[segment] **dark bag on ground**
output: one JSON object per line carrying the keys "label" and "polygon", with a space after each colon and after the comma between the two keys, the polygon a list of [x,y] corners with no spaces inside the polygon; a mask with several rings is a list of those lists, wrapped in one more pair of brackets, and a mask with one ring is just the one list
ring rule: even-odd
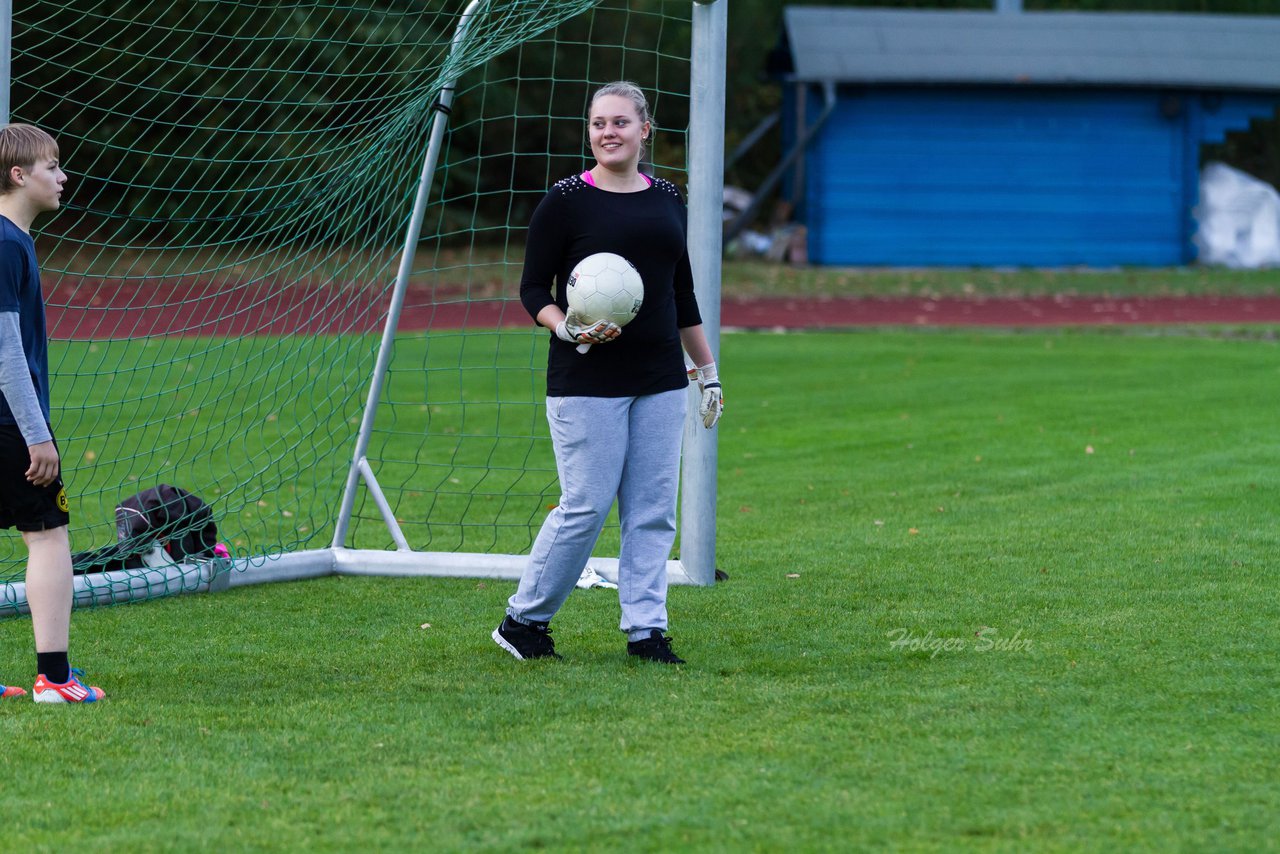
{"label": "dark bag on ground", "polygon": [[91,551],[76,553],[72,558],[74,574],[84,574],[145,567],[144,556],[160,544],[176,564],[191,559],[208,559],[214,557],[217,543],[217,530],[212,511],[200,498],[181,488],[164,483],[123,500],[115,509],[118,543]]}

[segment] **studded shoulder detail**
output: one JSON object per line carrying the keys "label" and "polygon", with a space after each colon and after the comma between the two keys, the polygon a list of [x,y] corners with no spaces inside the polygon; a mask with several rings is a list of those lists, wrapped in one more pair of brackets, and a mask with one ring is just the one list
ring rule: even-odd
{"label": "studded shoulder detail", "polygon": [[561,194],[570,194],[578,191],[588,186],[582,179],[578,173],[564,178],[558,181],[554,184],[552,189],[558,190]]}
{"label": "studded shoulder detail", "polygon": [[669,180],[662,178],[655,178],[654,183],[655,187],[666,192],[677,199],[682,205],[685,202],[684,195],[678,186]]}

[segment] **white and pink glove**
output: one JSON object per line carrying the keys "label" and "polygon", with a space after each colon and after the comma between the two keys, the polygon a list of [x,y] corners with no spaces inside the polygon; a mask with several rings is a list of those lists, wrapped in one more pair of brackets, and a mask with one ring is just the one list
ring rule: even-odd
{"label": "white and pink glove", "polygon": [[705,428],[709,429],[715,426],[722,414],[724,403],[721,383],[719,381],[716,363],[714,361],[696,369],[695,373],[701,395],[699,413]]}

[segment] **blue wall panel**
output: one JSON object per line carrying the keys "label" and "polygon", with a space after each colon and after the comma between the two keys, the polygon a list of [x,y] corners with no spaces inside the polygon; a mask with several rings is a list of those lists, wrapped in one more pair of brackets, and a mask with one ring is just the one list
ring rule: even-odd
{"label": "blue wall panel", "polygon": [[1195,147],[1186,145],[1185,112],[1171,116],[1160,92],[1043,89],[880,88],[847,91],[807,156],[806,183],[810,257],[815,263],[861,265],[1004,265],[1048,266],[1175,265],[1187,259],[1186,216],[1191,204],[1184,176]]}

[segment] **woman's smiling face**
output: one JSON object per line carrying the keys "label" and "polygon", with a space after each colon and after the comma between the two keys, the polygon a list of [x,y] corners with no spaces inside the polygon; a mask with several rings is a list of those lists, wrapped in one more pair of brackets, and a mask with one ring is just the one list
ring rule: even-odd
{"label": "woman's smiling face", "polygon": [[593,103],[589,121],[589,137],[592,153],[598,164],[611,171],[625,171],[638,165],[642,146],[649,133],[650,127],[648,122],[641,122],[634,105],[630,99],[616,95],[603,95]]}

